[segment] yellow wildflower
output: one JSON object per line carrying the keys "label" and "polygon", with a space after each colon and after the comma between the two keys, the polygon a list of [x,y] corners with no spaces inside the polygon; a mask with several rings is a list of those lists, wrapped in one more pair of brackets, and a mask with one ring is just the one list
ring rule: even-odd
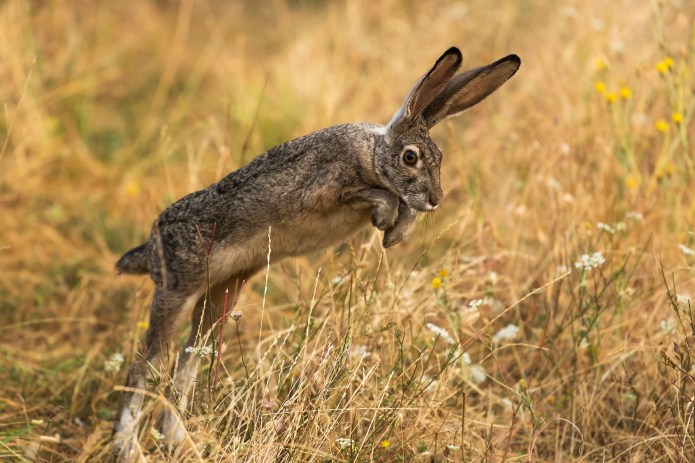
{"label": "yellow wildflower", "polygon": [[667,68],[667,69],[671,69],[673,67],[674,61],[671,57],[666,57],[663,62]]}
{"label": "yellow wildflower", "polygon": [[594,86],[595,90],[599,93],[604,94],[606,90],[606,85],[605,83],[601,81],[597,81]]}
{"label": "yellow wildflower", "polygon": [[683,118],[683,114],[679,112],[673,112],[671,118],[674,123],[678,124],[682,122]]}
{"label": "yellow wildflower", "polygon": [[437,289],[441,287],[442,285],[442,280],[438,277],[434,277],[431,282],[431,286],[433,289]]}
{"label": "yellow wildflower", "polygon": [[675,167],[673,163],[669,162],[664,166],[664,172],[665,174],[670,176],[671,175],[675,172]]}
{"label": "yellow wildflower", "polygon": [[137,322],[137,327],[141,329],[147,330],[149,327],[149,322],[145,320],[146,321],[141,321]]}
{"label": "yellow wildflower", "polygon": [[608,63],[606,59],[604,58],[600,58],[596,60],[594,64],[597,71],[602,71],[608,68]]}
{"label": "yellow wildflower", "polygon": [[448,277],[449,273],[448,270],[444,269],[441,269],[439,273],[441,278],[445,278]]}
{"label": "yellow wildflower", "polygon": [[390,445],[390,441],[385,439],[380,443],[380,447],[386,449],[384,448],[388,448]]}
{"label": "yellow wildflower", "polygon": [[617,92],[610,92],[606,94],[605,94],[604,98],[608,103],[612,103],[616,101],[618,97],[616,93]]}
{"label": "yellow wildflower", "polygon": [[664,133],[668,132],[669,128],[669,127],[668,123],[664,120],[658,120],[655,125],[656,130],[662,133]]}
{"label": "yellow wildflower", "polygon": [[626,100],[630,99],[632,95],[631,91],[628,87],[624,86],[626,87],[622,87],[619,91],[621,97]]}
{"label": "yellow wildflower", "polygon": [[131,180],[127,184],[125,188],[125,191],[128,197],[133,197],[139,194],[140,190],[140,189],[137,183]]}
{"label": "yellow wildflower", "polygon": [[664,61],[659,61],[656,65],[656,69],[660,74],[664,74],[668,72],[669,68],[668,64]]}
{"label": "yellow wildflower", "polygon": [[639,182],[636,176],[634,175],[629,175],[629,176],[625,178],[625,184],[628,189],[636,189],[638,186]]}

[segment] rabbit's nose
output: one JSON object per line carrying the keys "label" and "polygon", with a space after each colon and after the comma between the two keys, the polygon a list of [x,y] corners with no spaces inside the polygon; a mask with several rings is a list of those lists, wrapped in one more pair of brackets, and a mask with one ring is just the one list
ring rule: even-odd
{"label": "rabbit's nose", "polygon": [[431,193],[429,199],[429,203],[432,208],[432,210],[436,209],[440,203],[443,197],[443,193],[440,189],[439,191]]}

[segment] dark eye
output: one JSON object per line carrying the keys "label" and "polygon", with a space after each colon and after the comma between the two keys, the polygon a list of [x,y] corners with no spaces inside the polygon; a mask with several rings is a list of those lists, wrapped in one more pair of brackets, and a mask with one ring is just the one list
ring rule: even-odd
{"label": "dark eye", "polygon": [[410,149],[408,149],[404,151],[403,155],[403,159],[406,164],[411,166],[416,164],[418,160],[418,156],[417,156],[416,152]]}

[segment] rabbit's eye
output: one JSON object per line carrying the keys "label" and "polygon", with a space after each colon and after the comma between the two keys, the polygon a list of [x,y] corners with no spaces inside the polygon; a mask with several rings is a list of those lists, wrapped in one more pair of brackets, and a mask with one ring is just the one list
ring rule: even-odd
{"label": "rabbit's eye", "polygon": [[418,160],[418,157],[414,150],[409,149],[404,151],[403,155],[403,159],[406,164],[411,166],[416,164]]}

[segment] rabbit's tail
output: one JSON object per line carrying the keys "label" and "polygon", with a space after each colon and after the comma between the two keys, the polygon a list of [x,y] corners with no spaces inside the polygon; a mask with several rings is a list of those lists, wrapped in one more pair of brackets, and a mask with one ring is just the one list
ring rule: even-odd
{"label": "rabbit's tail", "polygon": [[147,243],[146,243],[128,251],[120,258],[116,264],[116,271],[119,275],[123,273],[130,274],[147,274],[150,272],[149,257],[150,251]]}

